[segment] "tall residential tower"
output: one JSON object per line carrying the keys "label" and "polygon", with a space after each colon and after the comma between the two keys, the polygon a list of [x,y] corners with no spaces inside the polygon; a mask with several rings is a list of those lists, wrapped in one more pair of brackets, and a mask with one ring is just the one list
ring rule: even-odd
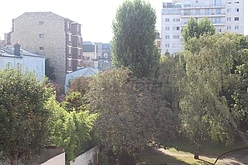
{"label": "tall residential tower", "polygon": [[161,51],[163,55],[166,51],[172,54],[175,54],[181,51],[183,47],[182,42],[182,37],[181,33],[184,26],[186,26],[187,22],[191,16],[195,18],[199,21],[204,17],[206,17],[210,19],[215,27],[217,32],[222,32],[229,31],[235,33],[244,34],[244,0],[172,0],[172,2],[163,2],[162,17],[161,26]]}

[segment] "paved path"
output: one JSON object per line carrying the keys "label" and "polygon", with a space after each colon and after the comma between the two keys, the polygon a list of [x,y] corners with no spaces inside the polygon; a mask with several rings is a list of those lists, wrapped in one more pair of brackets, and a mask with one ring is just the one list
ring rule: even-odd
{"label": "paved path", "polygon": [[[238,151],[225,155],[222,157],[217,161],[217,165],[248,165],[248,149],[243,150],[239,151]],[[178,152],[178,153],[167,150],[161,148],[159,149],[154,149],[161,152],[162,152],[167,155],[169,155],[175,157],[193,157],[193,154],[189,153],[182,153]],[[200,156],[200,159],[204,160],[208,160],[211,158],[204,156]],[[215,159],[217,158],[212,158],[213,161],[217,160]]]}

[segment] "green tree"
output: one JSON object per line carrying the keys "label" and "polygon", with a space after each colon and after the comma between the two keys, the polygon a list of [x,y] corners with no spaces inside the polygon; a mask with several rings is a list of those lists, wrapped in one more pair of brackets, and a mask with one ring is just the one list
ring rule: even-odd
{"label": "green tree", "polygon": [[196,150],[195,153],[195,159],[199,158],[199,146],[202,141],[211,140],[224,142],[228,144],[232,143],[234,138],[235,132],[237,129],[236,120],[237,122],[237,113],[231,110],[233,103],[232,95],[235,90],[238,81],[236,75],[232,74],[235,58],[238,54],[235,35],[227,33],[223,34],[217,34],[210,36],[200,36],[199,39],[193,38],[188,41],[190,49],[184,51],[186,62],[185,92],[180,101],[180,118],[182,122],[182,131],[192,139],[195,143]]}
{"label": "green tree", "polygon": [[46,87],[46,81],[41,82],[37,80],[33,72],[23,71],[19,68],[18,69],[8,68],[4,69],[0,70],[0,135],[0,145],[1,157],[6,159],[7,158],[9,159],[11,165],[17,165],[20,158],[23,161],[27,161],[31,159],[32,155],[39,153],[44,146],[48,144],[49,134],[49,130],[51,119],[53,115],[49,108],[44,106],[51,94],[51,90]]}
{"label": "green tree", "polygon": [[198,22],[196,18],[190,17],[190,19],[188,21],[187,25],[183,28],[182,35],[184,42],[186,42],[190,39],[194,37],[198,38],[203,35],[206,34],[213,35],[215,32],[215,28],[210,20],[206,17],[202,18],[198,24]]}
{"label": "green tree", "polygon": [[53,107],[54,111],[56,111],[53,123],[53,125],[51,128],[51,143],[57,146],[62,146],[65,150],[66,160],[66,164],[69,164],[70,161],[75,159],[75,157],[84,152],[88,148],[87,144],[91,139],[90,133],[97,116],[96,114],[89,114],[89,111],[78,111],[80,112],[72,111],[68,111],[61,107],[58,102],[54,98],[50,98],[47,104],[49,107]]}
{"label": "green tree", "polygon": [[80,92],[70,92],[68,93],[67,94],[65,100],[61,103],[63,108],[67,110],[68,112],[70,111],[74,111],[79,112],[85,110],[85,106],[84,103],[83,98]]}
{"label": "green tree", "polygon": [[130,70],[119,68],[100,73],[90,84],[91,88],[87,96],[89,100],[89,108],[91,111],[99,114],[95,127],[96,127],[96,131],[99,135],[101,142],[105,149],[114,151],[119,156],[119,160],[126,155],[133,156],[135,150],[142,150],[146,146],[149,139],[168,139],[173,136],[174,132],[173,124],[171,119],[172,113],[168,105],[155,90],[152,83],[145,78],[139,79],[131,76]]}
{"label": "green tree", "polygon": [[182,55],[178,54],[174,55],[167,54],[161,58],[160,65],[158,70],[157,81],[159,86],[160,93],[167,102],[169,103],[170,107],[173,111],[174,118],[176,126],[180,122],[178,121],[179,105],[179,101],[182,95],[183,95],[184,89],[185,67],[185,61]]}
{"label": "green tree", "polygon": [[239,124],[239,130],[247,132],[246,131],[248,124],[248,100],[248,72],[248,36],[238,35],[236,35],[236,44],[238,55],[235,56],[234,66],[233,71],[237,76],[237,84],[236,82],[237,87],[233,93],[232,96],[233,100],[234,98],[233,110],[238,113],[240,119]]}
{"label": "green tree", "polygon": [[159,61],[160,55],[157,48],[155,44],[156,33],[155,29],[156,17],[155,11],[150,4],[142,0],[133,0],[135,1],[126,0],[118,9],[112,27],[114,36],[112,40],[111,46],[112,50],[112,58],[113,64],[117,67],[129,67],[135,76],[140,77],[144,77],[153,76],[157,68]]}

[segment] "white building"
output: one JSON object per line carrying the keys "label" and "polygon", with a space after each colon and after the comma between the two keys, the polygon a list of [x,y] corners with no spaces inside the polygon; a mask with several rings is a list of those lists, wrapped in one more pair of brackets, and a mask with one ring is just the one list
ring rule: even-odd
{"label": "white building", "polygon": [[19,48],[21,47],[19,46],[21,45],[17,44],[13,46],[11,45],[5,46],[1,46],[0,49],[0,69],[2,69],[7,66],[17,68],[20,64],[22,68],[22,70],[26,70],[26,69],[30,71],[34,71],[38,79],[43,80],[45,76],[45,57],[41,55],[34,53],[29,52]]}
{"label": "white building", "polygon": [[161,50],[162,54],[168,52],[174,54],[179,52],[183,49],[182,42],[182,38],[181,33],[183,28],[187,23],[188,20],[191,16],[195,18],[199,21],[204,17],[208,17],[212,22],[218,32],[222,32],[229,31],[235,33],[244,34],[244,0],[173,0],[169,3],[167,2],[163,2],[162,17],[161,26]]}

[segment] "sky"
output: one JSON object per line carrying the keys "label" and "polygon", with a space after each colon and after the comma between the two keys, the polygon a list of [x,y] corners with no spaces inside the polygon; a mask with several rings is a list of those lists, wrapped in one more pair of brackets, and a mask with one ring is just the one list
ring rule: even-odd
{"label": "sky", "polygon": [[[16,18],[26,12],[36,12],[38,11],[45,12],[49,11],[82,24],[82,36],[84,41],[101,42],[110,42],[112,38],[112,22],[115,16],[117,8],[122,4],[124,0],[4,0],[0,6],[0,22],[1,20],[0,29],[0,38],[3,39],[4,33],[11,31],[12,19]],[[156,10],[157,20],[156,27],[159,32],[161,29],[161,18],[162,2],[170,2],[170,0],[146,0],[151,3],[152,7]],[[248,35],[248,10],[245,11],[245,35]],[[244,0],[245,4],[244,8],[248,9],[248,0]]]}

